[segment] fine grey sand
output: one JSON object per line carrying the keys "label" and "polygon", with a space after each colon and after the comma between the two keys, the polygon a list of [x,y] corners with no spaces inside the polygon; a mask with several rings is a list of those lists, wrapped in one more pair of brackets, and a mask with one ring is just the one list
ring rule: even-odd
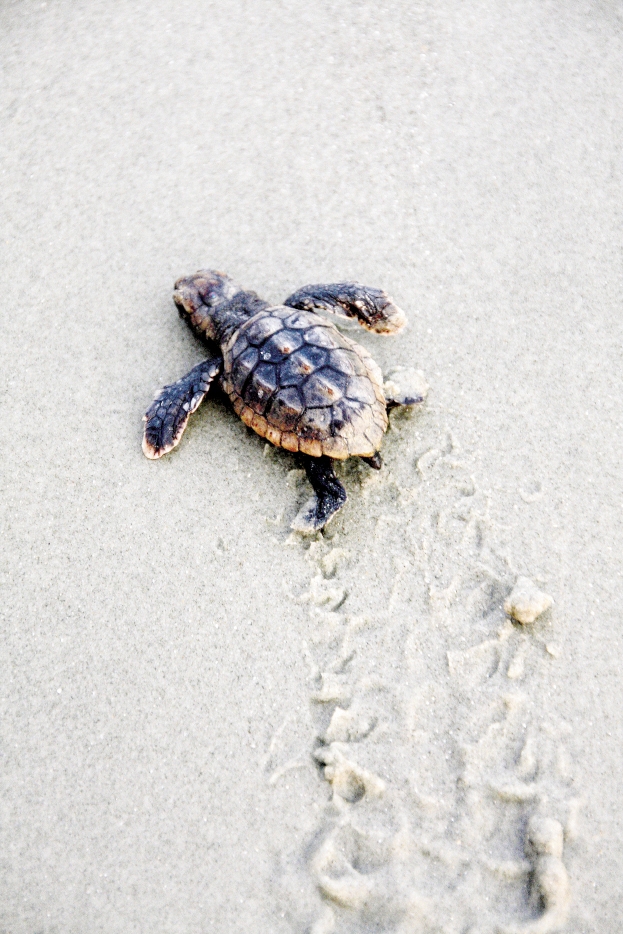
{"label": "fine grey sand", "polygon": [[[623,738],[621,533],[623,8],[620,2],[489,0],[410,3],[168,0],[5,0],[0,9],[2,265],[1,399],[2,407],[0,930],[3,934],[289,934],[493,934],[500,931],[616,934],[623,918]],[[178,318],[170,297],[174,280],[204,266],[221,268],[274,303],[305,283],[354,279],[388,290],[408,315],[409,327],[391,339],[348,329],[387,372],[397,365],[420,368],[431,388],[426,406],[411,416],[393,414],[381,473],[352,462],[339,469],[350,500],[324,534],[307,541],[288,527],[310,491],[292,456],[266,447],[216,397],[204,401],[177,450],[156,463],[141,454],[141,417],[156,392],[201,360],[203,350]],[[520,577],[553,601],[533,622],[512,622],[502,608]]]}

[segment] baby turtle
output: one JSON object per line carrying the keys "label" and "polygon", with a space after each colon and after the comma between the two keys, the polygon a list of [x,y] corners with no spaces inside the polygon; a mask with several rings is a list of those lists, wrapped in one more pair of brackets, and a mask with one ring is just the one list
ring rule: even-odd
{"label": "baby turtle", "polygon": [[178,445],[190,415],[197,409],[216,377],[243,422],[274,445],[299,454],[315,495],[294,520],[292,528],[306,533],[321,529],[346,502],[346,492],[334,471],[332,461],[357,456],[377,470],[382,464],[379,449],[388,424],[388,410],[396,405],[415,405],[424,399],[391,383],[392,398],[385,398],[381,370],[365,349],[339,332],[335,326],[316,313],[320,310],[356,319],[363,327],[381,334],[394,333],[405,325],[405,316],[385,292],[352,282],[307,286],[292,294],[282,305],[272,306],[254,292],[241,290],[228,275],[212,270],[199,270],[195,275],[177,280],[173,297],[176,307],[198,337],[220,346],[220,351],[199,364],[180,380],[164,388],[145,414],[143,450],[147,458],[157,459]]}

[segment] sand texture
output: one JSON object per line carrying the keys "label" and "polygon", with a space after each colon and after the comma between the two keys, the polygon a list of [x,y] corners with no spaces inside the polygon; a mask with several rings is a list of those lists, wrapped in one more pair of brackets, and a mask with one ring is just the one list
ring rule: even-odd
{"label": "sand texture", "polygon": [[[623,7],[618,0],[498,0],[374,3],[369,0],[175,0],[6,0],[0,7],[1,288],[0,789],[0,933],[16,934],[619,934],[623,917],[623,591],[622,587]],[[181,377],[205,355],[170,300],[174,280],[205,266],[221,269],[274,304],[307,283],[356,279],[388,291],[409,316],[406,330],[385,338],[349,324],[345,331],[371,353],[388,379],[412,368],[427,399],[414,413],[392,412],[380,472],[352,459],[337,467],[349,501],[324,533],[305,538],[289,527],[311,490],[295,457],[258,439],[213,392],[194,415],[178,449],[152,463],[141,452],[141,417],[160,387]]]}

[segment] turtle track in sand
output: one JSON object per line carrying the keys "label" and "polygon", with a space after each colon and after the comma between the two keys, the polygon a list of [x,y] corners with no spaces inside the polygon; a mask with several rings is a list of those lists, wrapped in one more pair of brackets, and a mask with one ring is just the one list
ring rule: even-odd
{"label": "turtle track in sand", "polygon": [[[281,759],[277,736],[267,759],[267,779],[274,785],[290,781],[297,770],[317,769],[316,792],[300,835],[277,860],[276,895],[290,930],[312,934],[375,932],[462,934],[545,934],[563,926],[570,903],[565,853],[575,837],[579,800],[565,743],[570,728],[548,706],[547,683],[561,650],[550,634],[557,628],[548,615],[529,628],[510,621],[502,607],[519,573],[502,542],[504,532],[489,519],[488,503],[449,432],[441,437],[424,416],[416,422],[399,418],[385,471],[375,474],[360,468],[362,495],[355,529],[352,515],[344,519],[349,531],[318,538],[307,547],[312,577],[295,599],[308,603],[313,635],[303,647],[310,669],[309,735],[299,736],[297,756]],[[356,554],[351,541],[366,543]]]}

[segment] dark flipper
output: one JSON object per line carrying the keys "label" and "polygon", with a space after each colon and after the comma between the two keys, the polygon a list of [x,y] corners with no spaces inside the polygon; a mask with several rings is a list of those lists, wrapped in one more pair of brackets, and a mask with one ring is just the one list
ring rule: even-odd
{"label": "dark flipper", "polygon": [[345,503],[347,498],[346,491],[335,474],[331,458],[324,456],[318,458],[305,455],[300,456],[315,495],[303,507],[294,520],[291,527],[297,531],[309,533],[322,529]]}
{"label": "dark flipper", "polygon": [[298,290],[286,299],[284,304],[294,308],[306,310],[321,310],[334,314],[358,319],[359,323],[368,330],[386,334],[398,331],[406,322],[405,314],[384,291],[364,286],[354,281],[323,285],[308,285]]}
{"label": "dark flipper", "polygon": [[361,457],[361,460],[368,464],[372,468],[378,470],[382,468],[383,464],[382,458],[379,452],[376,452],[375,454],[369,457]]}
{"label": "dark flipper", "polygon": [[222,365],[222,358],[211,358],[197,365],[184,377],[173,384],[166,386],[152,404],[144,416],[145,426],[142,446],[144,454],[151,459],[156,459],[167,453],[178,444],[185,429],[189,417],[199,406],[216,375],[220,372]]}

